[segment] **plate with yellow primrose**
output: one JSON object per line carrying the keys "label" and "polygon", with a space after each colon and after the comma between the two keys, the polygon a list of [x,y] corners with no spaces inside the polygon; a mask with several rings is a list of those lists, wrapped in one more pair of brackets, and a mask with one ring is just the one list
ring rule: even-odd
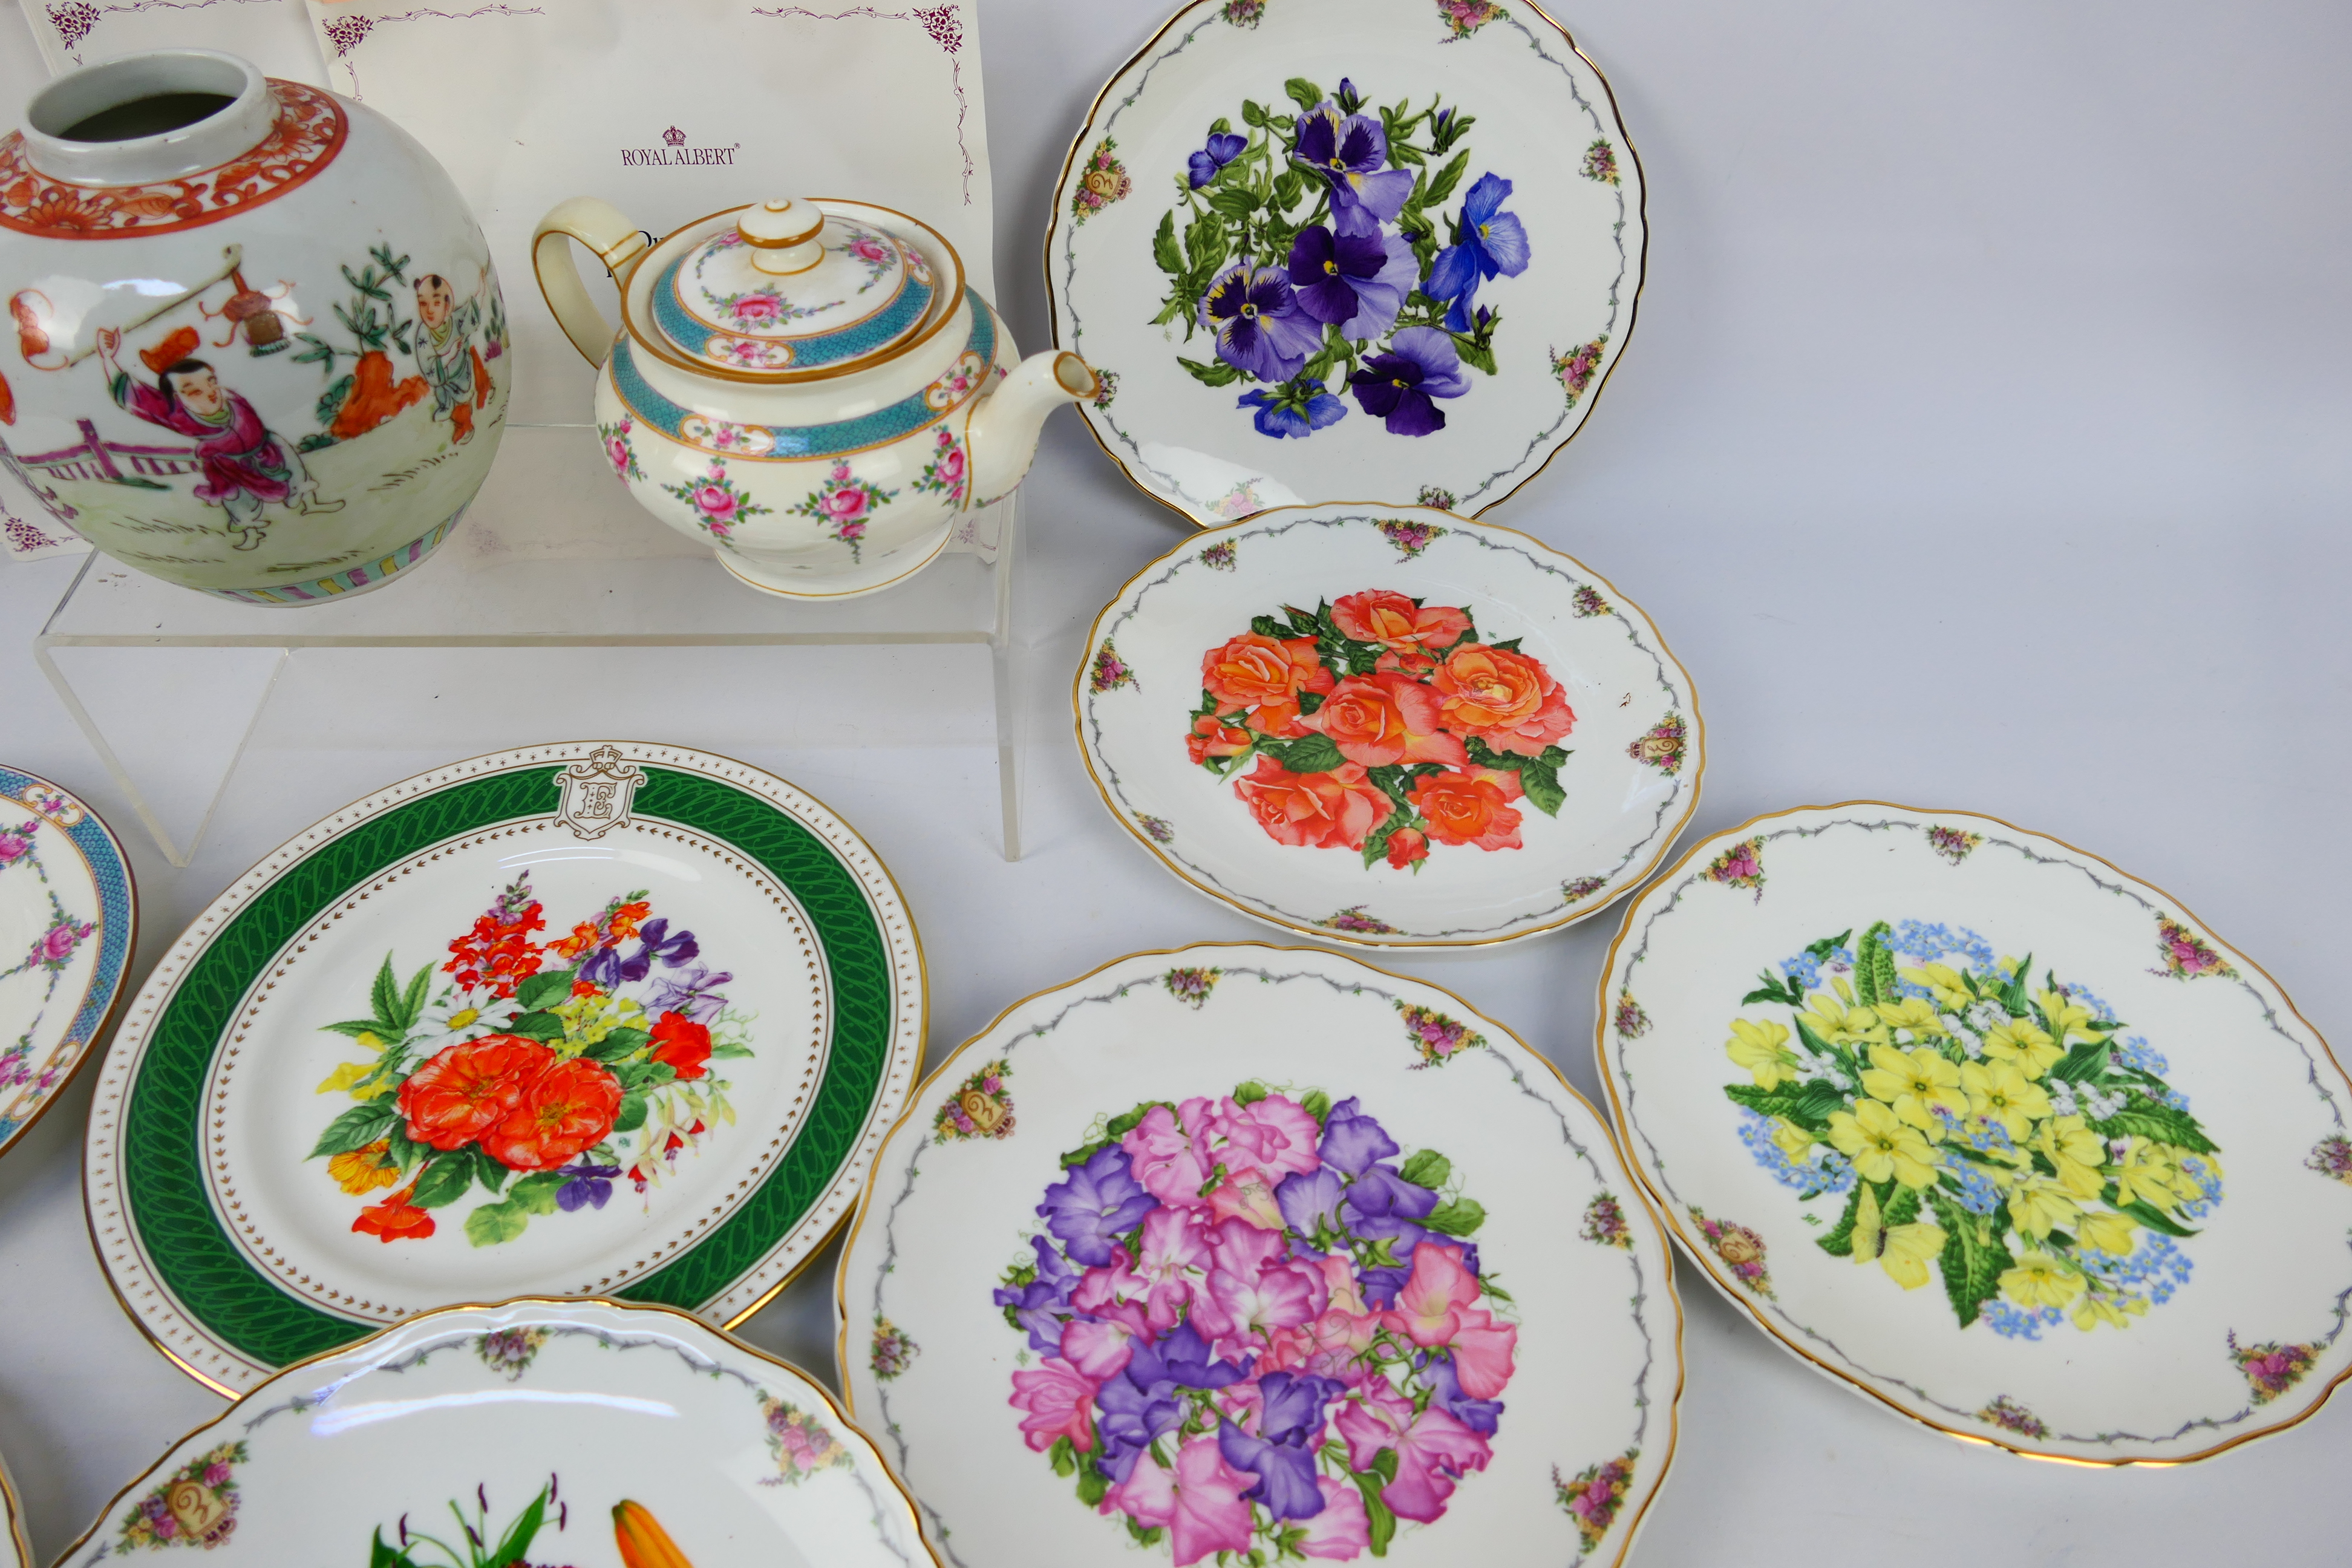
{"label": "plate with yellow primrose", "polygon": [[1601,1075],[1632,1163],[1685,1247],[1724,1294],[1807,1363],[1937,1430],[2032,1455],[2104,1464],[2180,1463],[2286,1428],[2315,1411],[2351,1370],[2352,1083],[2276,984],[2166,893],[2067,845],[1983,816],[1850,802],[1762,816],[1700,843],[1631,904],[1602,977],[1597,1045]]}

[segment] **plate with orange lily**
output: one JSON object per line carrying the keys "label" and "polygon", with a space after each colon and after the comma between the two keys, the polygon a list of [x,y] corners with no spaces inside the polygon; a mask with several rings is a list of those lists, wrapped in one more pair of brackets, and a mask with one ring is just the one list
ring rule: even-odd
{"label": "plate with orange lily", "polygon": [[197,1549],[219,1567],[328,1561],[389,1568],[524,1568],[530,1563],[618,1563],[621,1568],[714,1568],[748,1562],[820,1563],[843,1568],[936,1568],[908,1498],[877,1451],[815,1379],[681,1312],[606,1300],[523,1300],[435,1310],[263,1380],[217,1419],[188,1435],[121,1490],[58,1562],[79,1568],[153,1550]]}
{"label": "plate with orange lily", "polygon": [[1692,682],[1645,614],[1580,563],[1523,533],[1429,509],[1338,505],[1279,509],[1190,538],[1136,575],[1097,619],[1073,689],[1080,751],[1112,815],[1174,875],[1246,914],[1321,940],[1375,946],[1474,945],[1515,940],[1588,919],[1649,873],[1696,806],[1703,731]]}
{"label": "plate with orange lily", "polygon": [[2165,893],[2083,850],[1985,816],[1858,802],[1762,816],[1701,842],[1631,903],[1602,979],[1598,1045],[1602,1077],[1633,1165],[1689,1253],[1723,1293],[1806,1363],[1929,1426],[2031,1455],[2103,1464],[2181,1463],[2292,1426],[2315,1410],[2352,1370],[2352,1081],[2274,982]]}
{"label": "plate with orange lily", "polygon": [[131,1315],[182,1367],[225,1394],[424,1310],[530,1291],[661,1302],[730,1324],[762,1305],[845,1215],[873,1149],[911,1086],[923,1039],[924,997],[918,936],[886,868],[847,824],[782,780],[731,760],[671,747],[578,743],[478,757],[391,786],[314,826],[252,869],[202,914],[150,977],[108,1056],[85,1153],[89,1202],[102,1260]]}

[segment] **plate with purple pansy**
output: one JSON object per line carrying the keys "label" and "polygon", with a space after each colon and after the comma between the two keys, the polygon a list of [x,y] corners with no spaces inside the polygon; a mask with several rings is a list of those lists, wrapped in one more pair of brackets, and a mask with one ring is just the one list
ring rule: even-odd
{"label": "plate with purple pansy", "polygon": [[885,1142],[839,1266],[839,1352],[848,1401],[916,1496],[928,1539],[957,1568],[1003,1568],[1139,1551],[1146,1563],[1347,1562],[1615,1564],[1622,1559],[1670,1464],[1681,1379],[1680,1319],[1668,1252],[1601,1118],[1540,1056],[1451,994],[1320,951],[1230,943],[1133,955],[1014,1005],[934,1071]]}
{"label": "plate with purple pansy", "polygon": [[1481,514],[1533,476],[1581,427],[1631,331],[1646,244],[1643,175],[1602,76],[1540,8],[1470,0],[1196,0],[1178,13],[1101,91],[1066,160],[1047,239],[1047,279],[1056,346],[1083,354],[1104,384],[1083,411],[1103,447],[1143,490],[1203,525],[1267,508],[1355,497]]}
{"label": "plate with purple pansy", "polygon": [[1637,1173],[1686,1250],[1722,1292],[1808,1364],[1938,1430],[2032,1455],[2106,1465],[2190,1461],[2297,1424],[2351,1373],[2352,1083],[2275,983],[2164,892],[2072,846],[1984,816],[1854,802],[1764,816],[1703,841],[1631,903],[1602,979],[1598,1049],[1612,1110]]}

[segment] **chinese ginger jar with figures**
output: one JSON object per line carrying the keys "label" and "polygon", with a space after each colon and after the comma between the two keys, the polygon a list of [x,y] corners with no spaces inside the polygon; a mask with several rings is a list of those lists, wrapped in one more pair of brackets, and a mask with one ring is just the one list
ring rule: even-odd
{"label": "chinese ginger jar with figures", "polygon": [[[614,207],[592,197],[562,204],[540,225],[533,253],[539,281],[560,324],[585,357],[601,367],[594,412],[604,458],[640,504],[674,528],[710,544],[730,573],[755,587],[792,597],[836,598],[877,591],[916,573],[946,548],[959,514],[1009,493],[1028,468],[1043,421],[1055,406],[1097,392],[1096,376],[1075,353],[1044,353],[1021,363],[1001,318],[965,283],[959,256],[935,230],[887,208],[841,200],[759,202],[694,222],[653,244]],[[616,333],[591,301],[563,246],[567,239],[587,246],[613,272],[621,290],[623,326]]]}
{"label": "chinese ginger jar with figures", "polygon": [[506,320],[487,243],[446,173],[417,142],[383,116],[317,88],[265,77],[246,60],[211,51],[171,50],[128,56],[61,76],[31,100],[23,130],[0,139],[0,284],[11,318],[0,338],[0,464],[56,517],[127,566],[219,596],[266,605],[313,603],[374,587],[418,562],[444,541],[487,476],[502,432],[509,376]]}

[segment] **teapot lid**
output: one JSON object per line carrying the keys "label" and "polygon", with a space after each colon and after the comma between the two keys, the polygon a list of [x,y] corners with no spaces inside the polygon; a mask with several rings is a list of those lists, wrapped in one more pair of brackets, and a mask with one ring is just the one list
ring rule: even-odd
{"label": "teapot lid", "polygon": [[930,263],[902,238],[876,226],[825,210],[811,200],[785,198],[750,205],[733,215],[735,222],[662,259],[646,298],[654,329],[677,360],[750,379],[799,379],[811,371],[845,369],[905,346],[932,314],[938,292]]}

